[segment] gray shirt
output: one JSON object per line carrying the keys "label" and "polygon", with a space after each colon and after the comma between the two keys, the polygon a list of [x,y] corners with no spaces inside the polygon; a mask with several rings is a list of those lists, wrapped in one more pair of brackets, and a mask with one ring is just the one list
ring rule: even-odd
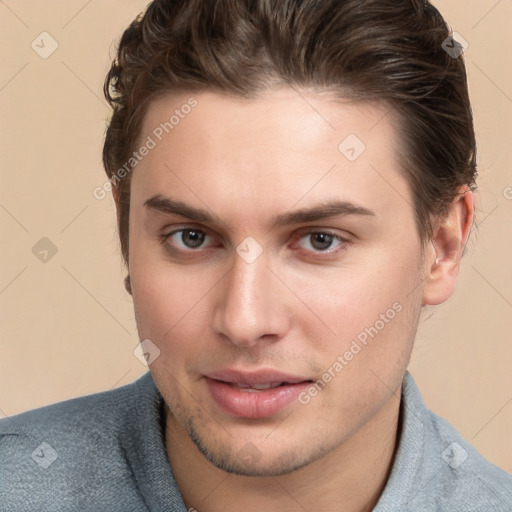
{"label": "gray shirt", "polygon": [[[0,511],[11,512],[103,511],[108,512],[187,511],[175,481],[166,455],[162,421],[162,399],[149,372],[132,384],[110,391],[67,401],[0,420]],[[404,379],[400,417],[399,442],[391,474],[374,512],[439,511],[462,512],[512,512],[512,477],[484,459],[444,420],[428,410],[411,375],[407,373]],[[339,505],[334,503],[328,511],[339,512]]]}

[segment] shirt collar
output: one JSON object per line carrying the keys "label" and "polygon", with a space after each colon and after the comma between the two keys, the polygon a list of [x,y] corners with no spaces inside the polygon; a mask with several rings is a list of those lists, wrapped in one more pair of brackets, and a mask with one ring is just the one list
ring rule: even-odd
{"label": "shirt collar", "polygon": [[404,377],[401,395],[399,426],[396,449],[391,472],[384,490],[373,512],[394,512],[398,510],[410,510],[410,503],[421,493],[437,472],[434,468],[441,464],[441,457],[427,449],[433,444],[430,440],[435,434],[429,411],[411,374],[407,371]]}

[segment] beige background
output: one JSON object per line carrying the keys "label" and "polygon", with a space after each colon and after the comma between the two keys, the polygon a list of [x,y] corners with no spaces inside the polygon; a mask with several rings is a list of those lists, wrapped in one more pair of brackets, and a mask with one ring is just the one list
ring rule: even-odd
{"label": "beige background", "polygon": [[[102,83],[117,41],[123,29],[147,3],[140,0],[46,0],[7,0],[0,3],[0,162],[1,176],[0,201],[0,324],[0,414],[8,415],[53,402],[126,384],[146,371],[133,352],[137,339],[130,297],[123,289],[124,274],[116,236],[114,207],[112,199],[95,200],[91,191],[105,182],[100,156],[108,109],[102,95]],[[512,2],[508,0],[439,0],[436,4],[452,26],[469,44],[466,57],[479,144],[480,184],[478,223],[462,266],[457,292],[448,303],[424,313],[410,368],[429,407],[452,423],[485,457],[512,474],[512,342],[512,233],[512,188],[510,126],[512,118],[512,92],[509,51],[512,46]],[[58,42],[58,49],[45,60],[30,47],[44,30]],[[42,263],[31,250],[42,237],[48,237],[59,251]]]}

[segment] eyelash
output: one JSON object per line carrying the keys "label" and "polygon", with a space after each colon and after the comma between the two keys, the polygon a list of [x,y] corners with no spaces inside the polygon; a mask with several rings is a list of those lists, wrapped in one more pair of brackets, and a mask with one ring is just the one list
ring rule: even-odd
{"label": "eyelash", "polygon": [[[338,248],[333,250],[318,250],[308,251],[315,255],[318,258],[336,255],[345,249],[351,242],[350,240],[334,233],[328,230],[308,230],[310,231],[303,232],[295,238],[294,244],[306,237],[316,234],[320,234],[327,235],[333,238],[333,242],[335,241],[339,242]],[[168,251],[177,255],[190,255],[194,253],[199,253],[202,248],[202,246],[195,249],[189,248],[185,249],[177,248],[169,243],[169,241],[174,235],[186,232],[187,231],[195,231],[203,234],[209,237],[208,233],[204,230],[193,227],[183,227],[169,233],[161,235],[158,238],[160,243],[165,246]]]}

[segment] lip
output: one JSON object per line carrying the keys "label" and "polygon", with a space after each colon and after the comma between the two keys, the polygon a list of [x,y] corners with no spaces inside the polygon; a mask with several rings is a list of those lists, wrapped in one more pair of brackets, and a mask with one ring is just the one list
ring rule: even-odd
{"label": "lip", "polygon": [[235,383],[249,385],[261,385],[273,382],[284,382],[288,384],[294,384],[306,381],[312,381],[309,377],[296,376],[271,369],[262,369],[250,372],[233,369],[226,369],[209,373],[205,375],[207,378],[230,383]]}
{"label": "lip", "polygon": [[[299,394],[311,385],[312,379],[294,376],[273,370],[261,370],[254,372],[244,372],[231,369],[210,373],[204,377],[210,394],[215,403],[225,412],[236,417],[248,419],[258,419],[267,418],[277,413],[296,400]],[[249,386],[283,382],[284,384],[277,387],[255,391],[241,390],[234,385],[239,384]]]}

